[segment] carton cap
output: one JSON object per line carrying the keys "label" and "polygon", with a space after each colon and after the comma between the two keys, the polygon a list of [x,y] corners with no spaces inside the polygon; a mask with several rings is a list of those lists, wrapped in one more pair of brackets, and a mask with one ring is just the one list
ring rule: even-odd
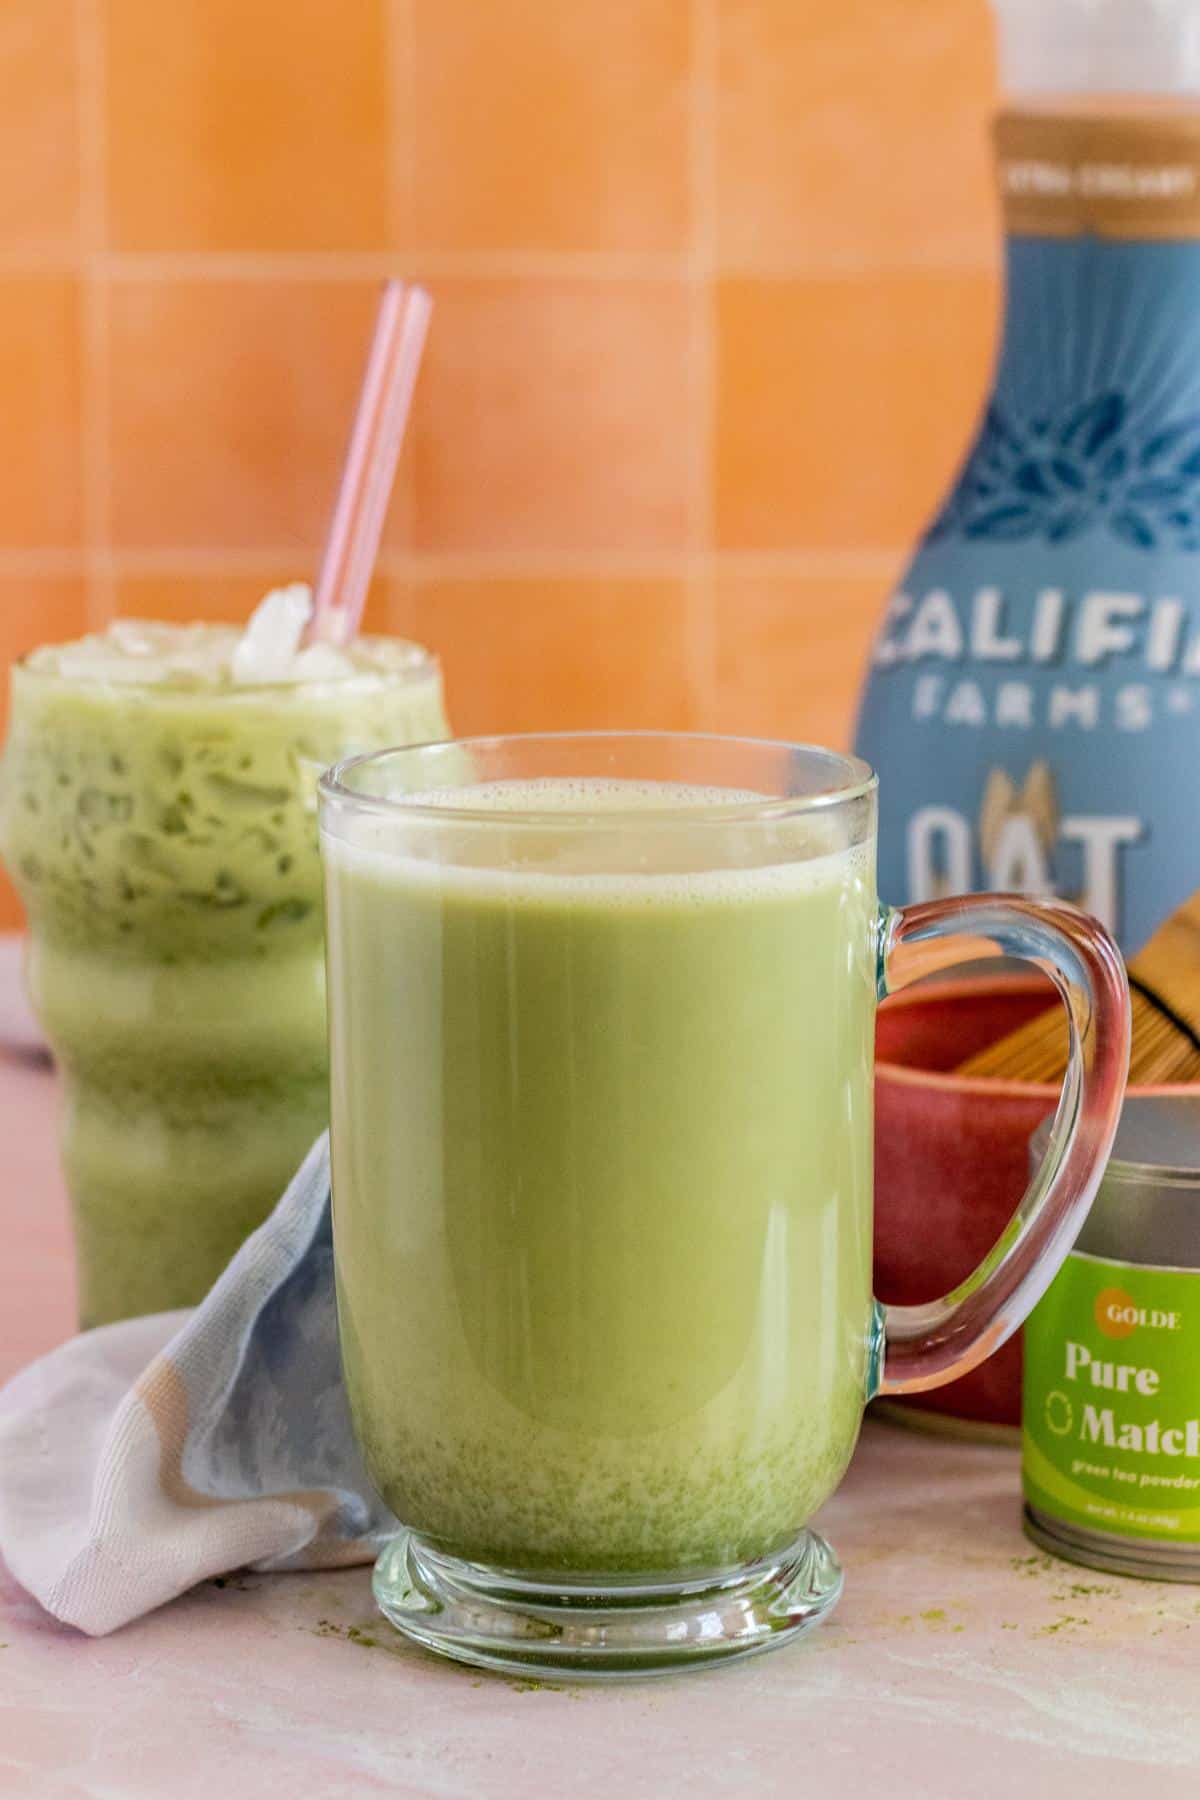
{"label": "carton cap", "polygon": [[1128,95],[1195,96],[1200,102],[1200,9],[1195,0],[991,0],[996,15],[1001,86],[1009,97],[1064,95]]}

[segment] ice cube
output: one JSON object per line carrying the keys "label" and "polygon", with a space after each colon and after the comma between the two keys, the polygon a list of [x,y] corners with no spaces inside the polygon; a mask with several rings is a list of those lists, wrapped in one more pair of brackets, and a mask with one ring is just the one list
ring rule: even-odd
{"label": "ice cube", "polygon": [[292,664],[292,674],[297,681],[315,681],[344,679],[354,674],[354,664],[333,645],[316,642],[299,651]]}
{"label": "ice cube", "polygon": [[106,634],[110,644],[123,655],[139,657],[155,654],[156,649],[164,647],[161,642],[161,631],[156,633],[151,622],[134,619],[116,619],[110,623]]}
{"label": "ice cube", "polygon": [[161,664],[143,655],[134,656],[105,649],[101,638],[62,648],[49,665],[63,680],[117,684],[138,684],[163,678],[166,672]]}
{"label": "ice cube", "polygon": [[71,680],[90,680],[110,684],[150,684],[180,681],[215,684],[224,681],[233,647],[239,635],[230,628],[214,626],[187,626],[132,619],[113,620],[103,632],[55,649],[51,661],[61,676]]}
{"label": "ice cube", "polygon": [[307,584],[294,583],[269,592],[255,610],[232,653],[231,672],[234,683],[253,684],[288,679],[312,610],[311,591]]}

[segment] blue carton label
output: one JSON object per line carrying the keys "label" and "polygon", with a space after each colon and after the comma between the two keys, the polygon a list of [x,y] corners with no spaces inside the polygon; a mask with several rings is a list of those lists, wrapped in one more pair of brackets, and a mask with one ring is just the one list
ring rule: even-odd
{"label": "blue carton label", "polygon": [[1200,499],[1200,243],[1117,241],[1086,237],[1010,239],[1008,321],[994,393],[962,473],[891,600],[874,647],[858,723],[857,747],[881,775],[880,886],[890,901],[913,901],[984,888],[1065,896],[1099,916],[1131,953],[1200,883]]}

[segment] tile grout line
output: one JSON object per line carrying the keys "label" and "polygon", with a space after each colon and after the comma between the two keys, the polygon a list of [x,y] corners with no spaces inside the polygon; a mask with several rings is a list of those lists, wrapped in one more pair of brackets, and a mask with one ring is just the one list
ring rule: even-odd
{"label": "tile grout line", "polygon": [[[422,278],[476,280],[591,280],[600,283],[643,281],[650,283],[688,282],[696,274],[697,251],[669,252],[554,251],[521,249],[449,251],[408,246],[398,250],[358,251],[98,251],[93,260],[108,282],[255,281],[351,283],[386,279],[403,264],[404,272]],[[996,262],[973,258],[865,263],[856,259],[807,261],[802,258],[718,263],[714,251],[709,275],[729,279],[838,285],[900,279],[940,281],[965,278],[996,279]],[[0,273],[66,272],[75,269],[75,261],[64,254],[0,250]]]}
{"label": "tile grout line", "polygon": [[388,239],[407,259],[414,225],[414,210],[418,164],[415,129],[417,74],[417,21],[415,0],[388,0],[386,21],[389,86],[388,151],[389,200]]}
{"label": "tile grout line", "polygon": [[693,90],[694,120],[691,149],[693,164],[692,196],[695,213],[692,258],[692,279],[702,305],[700,351],[703,455],[701,496],[704,549],[715,547],[715,502],[713,480],[713,454],[716,424],[716,352],[714,296],[718,257],[718,187],[719,0],[692,0],[697,40],[697,79]]}
{"label": "tile grout line", "polygon": [[21,546],[0,549],[0,579],[52,580],[63,579],[86,579],[87,552],[81,547],[71,550],[51,548],[40,549]]}
{"label": "tile grout line", "polygon": [[114,611],[115,589],[111,552],[111,457],[108,294],[103,262],[107,225],[104,187],[107,161],[103,27],[97,0],[75,0],[76,47],[79,67],[80,117],[80,227],[82,243],[81,294],[82,471],[84,530],[83,563],[89,624],[94,630],[103,626]]}
{"label": "tile grout line", "polygon": [[[696,554],[685,546],[675,551],[415,551],[385,549],[380,557],[380,572],[408,580],[518,581],[523,580],[649,580],[688,581],[696,570]],[[182,580],[198,576],[279,578],[292,572],[299,581],[319,546],[290,544],[262,549],[209,549],[192,545],[169,545],[166,549],[106,548],[106,566],[113,580],[134,576]],[[906,551],[902,548],[861,551],[728,551],[713,551],[704,560],[712,574],[761,580],[835,580],[892,581]],[[41,549],[0,545],[0,579],[46,580],[85,575],[91,555],[85,550]]]}
{"label": "tile grout line", "polygon": [[[412,580],[474,579],[482,582],[527,579],[662,579],[686,581],[696,571],[697,552],[682,546],[677,552],[579,551],[409,551],[385,548],[379,559],[380,573]],[[111,577],[281,577],[293,570],[300,579],[318,547],[292,545],[247,550],[183,546],[106,548],[105,558]],[[893,580],[907,547],[860,550],[798,549],[781,551],[712,550],[704,559],[709,571],[730,577],[788,580],[837,579]],[[0,578],[48,579],[85,575],[92,555],[88,550],[0,546]]]}
{"label": "tile grout line", "polygon": [[35,249],[7,248],[0,250],[0,276],[78,276],[80,264],[78,252],[55,250],[40,251]]}
{"label": "tile grout line", "polygon": [[400,167],[398,124],[406,99],[400,66],[401,14],[405,7],[405,0],[385,0],[382,23],[384,46],[386,111],[385,120],[385,234],[389,245],[399,240],[398,223],[401,216],[401,198],[404,191],[404,174]]}
{"label": "tile grout line", "polygon": [[[387,0],[385,23],[388,82],[387,152],[388,160],[388,242],[399,247],[390,261],[389,274],[425,276],[429,271],[414,267],[407,250],[413,226],[417,174],[416,111],[417,65],[416,53],[417,19],[415,0]],[[399,532],[405,543],[411,541],[415,528],[415,464],[411,446],[419,417],[419,398],[409,430],[409,448],[397,471],[398,492],[394,492],[389,511],[399,522]],[[385,541],[392,524],[385,525]]]}
{"label": "tile grout line", "polygon": [[713,287],[716,261],[716,186],[718,54],[718,0],[691,0],[690,23],[692,40],[689,91],[689,246],[690,376],[692,413],[689,526],[688,686],[699,708],[698,724],[713,724],[717,701],[715,546],[716,353]]}
{"label": "tile grout line", "polygon": [[548,251],[513,249],[490,251],[440,251],[409,246],[400,251],[169,251],[109,252],[101,261],[109,279],[126,281],[211,279],[350,282],[381,279],[396,273],[401,256],[407,273],[435,278],[441,276],[484,279],[591,278],[607,281],[679,281],[688,277],[687,255],[668,252],[632,252]]}

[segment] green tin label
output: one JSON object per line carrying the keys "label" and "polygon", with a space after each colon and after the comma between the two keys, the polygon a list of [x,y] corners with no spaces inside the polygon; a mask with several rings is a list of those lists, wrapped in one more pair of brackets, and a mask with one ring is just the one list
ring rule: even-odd
{"label": "green tin label", "polygon": [[1076,1252],[1071,1254],[1026,1324],[1024,1350],[1023,1483],[1026,1500],[1052,1518],[1118,1537],[1200,1543],[1200,1276],[1196,1272],[1109,1261]]}

